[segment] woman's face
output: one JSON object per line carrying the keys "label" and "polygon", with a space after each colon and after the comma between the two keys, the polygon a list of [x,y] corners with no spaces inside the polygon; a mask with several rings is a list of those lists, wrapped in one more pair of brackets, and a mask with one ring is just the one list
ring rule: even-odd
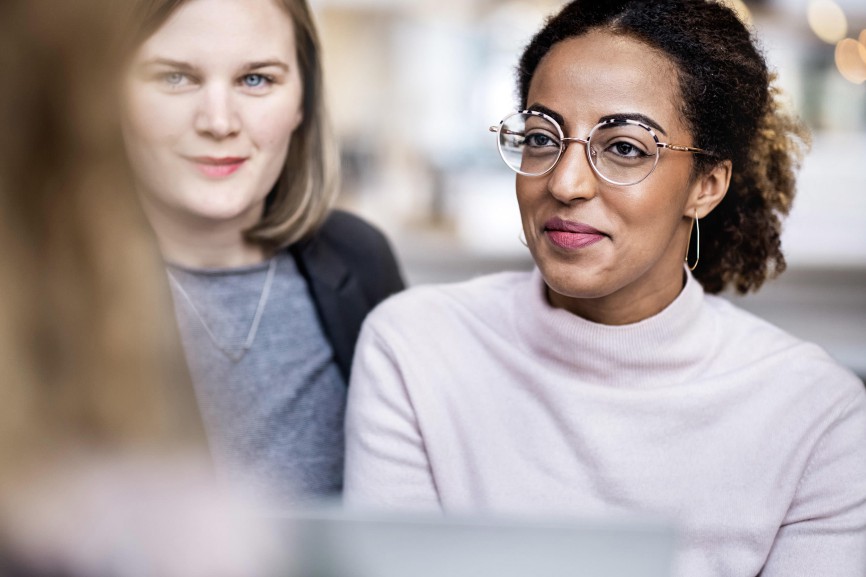
{"label": "woman's face", "polygon": [[[623,324],[643,319],[661,310],[680,292],[683,280],[683,258],[688,240],[692,197],[697,196],[697,185],[690,180],[692,161],[688,153],[663,151],[654,172],[640,183],[629,186],[612,185],[597,177],[589,164],[583,144],[572,141],[551,173],[534,177],[518,175],[516,189],[527,244],[547,284],[550,303],[597,322]],[[660,141],[690,146],[693,139],[681,122],[681,102],[674,65],[667,58],[632,38],[596,31],[557,43],[541,61],[531,81],[526,106],[560,118],[565,136],[584,138],[604,117],[642,115],[644,122],[654,126]]]}
{"label": "woman's face", "polygon": [[228,224],[240,231],[256,223],[262,215],[264,200],[281,173],[293,133],[302,120],[302,82],[297,63],[293,25],[289,14],[274,0],[190,0],[182,4],[158,30],[135,52],[125,80],[124,137],[142,199],[149,217],[193,230]]}

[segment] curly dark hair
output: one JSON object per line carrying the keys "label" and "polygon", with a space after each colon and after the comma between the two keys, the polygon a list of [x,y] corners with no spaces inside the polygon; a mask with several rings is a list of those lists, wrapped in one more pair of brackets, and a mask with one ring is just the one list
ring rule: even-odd
{"label": "curly dark hair", "polygon": [[714,151],[714,156],[693,155],[695,175],[705,172],[720,161],[731,160],[733,167],[732,181],[724,200],[699,223],[702,229],[700,265],[693,273],[708,293],[718,293],[730,287],[741,293],[757,290],[767,278],[780,274],[786,266],[780,243],[781,219],[789,212],[795,192],[795,175],[810,137],[803,124],[781,107],[778,89],[752,34],[730,8],[712,0],[574,0],[549,19],[523,51],[517,73],[521,109],[525,108],[532,76],[543,57],[559,42],[598,29],[635,38],[668,57],[677,68],[685,124],[693,136],[696,147]]}

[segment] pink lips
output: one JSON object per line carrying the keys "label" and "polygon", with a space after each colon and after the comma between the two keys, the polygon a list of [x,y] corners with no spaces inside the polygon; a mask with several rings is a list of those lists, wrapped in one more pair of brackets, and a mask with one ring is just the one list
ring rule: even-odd
{"label": "pink lips", "polygon": [[557,217],[553,217],[547,221],[544,226],[544,231],[549,240],[555,245],[564,249],[578,249],[586,247],[604,239],[607,235],[592,227],[581,223],[563,220]]}
{"label": "pink lips", "polygon": [[194,163],[197,169],[206,176],[212,178],[220,178],[229,176],[239,170],[246,161],[246,157],[220,157],[200,156],[198,157],[187,157],[187,159]]}

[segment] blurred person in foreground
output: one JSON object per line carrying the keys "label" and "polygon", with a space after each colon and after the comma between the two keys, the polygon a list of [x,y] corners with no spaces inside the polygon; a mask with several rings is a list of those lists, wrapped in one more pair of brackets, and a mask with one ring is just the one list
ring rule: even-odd
{"label": "blurred person in foreground", "polygon": [[4,0],[0,5],[0,251],[0,573],[4,575],[158,575],[162,577],[241,576],[266,573],[270,561],[267,529],[242,516],[232,503],[241,501],[214,482],[203,431],[174,323],[170,293],[156,243],[132,186],[123,152],[116,96],[119,65],[116,43],[125,4],[112,0]]}
{"label": "blurred person in foreground", "polygon": [[170,279],[182,340],[217,466],[226,478],[254,486],[277,507],[337,497],[342,489],[344,444],[343,425],[347,382],[356,340],[364,316],[382,300],[404,286],[389,244],[380,232],[352,214],[330,210],[338,190],[338,158],[324,103],[320,50],[313,17],[305,0],[138,0],[124,82],[124,138],[142,205],[157,237]]}
{"label": "blurred person in foreground", "polygon": [[703,0],[576,0],[549,19],[527,46],[518,65],[519,109],[493,128],[503,160],[517,173],[516,190],[526,241],[537,267],[531,272],[497,274],[454,285],[413,289],[386,302],[367,319],[359,342],[347,414],[346,503],[353,506],[607,515],[634,514],[660,516],[677,524],[682,534],[675,575],[762,577],[863,576],[866,565],[866,396],[862,382],[815,345],[797,339],[715,295],[728,288],[749,292],[786,267],[778,238],[795,193],[795,171],[808,137],[799,122],[786,113],[754,37],[727,6]]}

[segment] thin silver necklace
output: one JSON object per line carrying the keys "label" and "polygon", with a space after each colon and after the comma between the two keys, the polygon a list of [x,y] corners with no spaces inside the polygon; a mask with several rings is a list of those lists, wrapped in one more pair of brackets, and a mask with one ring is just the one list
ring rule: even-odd
{"label": "thin silver necklace", "polygon": [[276,268],[276,257],[272,257],[270,261],[266,278],[252,323],[245,342],[239,352],[235,352],[220,343],[189,295],[170,269],[166,269],[170,279],[189,305],[203,327],[214,346],[235,363],[239,362],[250,349],[254,341],[271,288]]}

